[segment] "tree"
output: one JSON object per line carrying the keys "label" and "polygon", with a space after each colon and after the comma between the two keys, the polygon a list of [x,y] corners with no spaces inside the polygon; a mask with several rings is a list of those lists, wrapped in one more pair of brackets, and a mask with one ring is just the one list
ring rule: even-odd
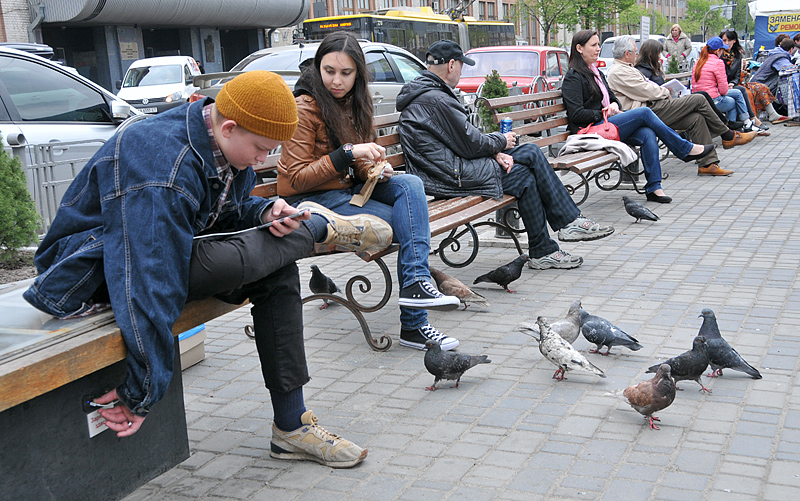
{"label": "tree", "polygon": [[[506,97],[509,95],[507,85],[501,78],[497,70],[493,68],[492,74],[485,77],[485,82],[482,89],[481,96],[488,99],[500,97]],[[499,130],[499,126],[492,121],[492,112],[481,103],[478,107],[478,115],[480,116],[483,129],[488,132],[493,132]],[[512,111],[511,106],[497,109],[498,114]]]}
{"label": "tree", "polygon": [[518,0],[516,4],[515,17],[519,20],[527,21],[529,17],[534,18],[541,27],[543,34],[543,40],[542,45],[547,45],[550,41],[550,32],[559,25],[572,25],[576,24],[578,18],[574,3],[563,0]]}
{"label": "tree", "polygon": [[621,12],[620,11],[618,22],[619,29],[617,35],[631,34],[638,33],[640,30],[641,17],[646,15],[647,13],[646,9],[642,6],[634,4],[629,7]]}
{"label": "tree", "polygon": [[734,8],[730,26],[739,34],[740,38],[749,31],[754,31],[754,22],[749,13],[748,5],[746,0],[736,0],[736,4]]}
{"label": "tree", "polygon": [[[721,15],[722,10],[717,10],[709,12],[712,4],[709,0],[687,0],[686,6],[685,19],[679,23],[683,31],[690,35],[698,35],[702,34],[704,40],[716,35],[730,22]],[[703,32],[703,20],[705,17],[705,32]],[[717,5],[720,3],[715,1],[714,4]]]}
{"label": "tree", "polygon": [[6,261],[16,258],[20,248],[33,243],[37,241],[37,231],[40,227],[40,219],[26,186],[26,179],[19,160],[8,154],[2,147],[2,139],[0,139],[0,261]]}
{"label": "tree", "polygon": [[606,26],[615,22],[617,15],[629,8],[635,4],[635,0],[576,0],[579,19],[582,24],[585,28],[592,27],[599,30]]}

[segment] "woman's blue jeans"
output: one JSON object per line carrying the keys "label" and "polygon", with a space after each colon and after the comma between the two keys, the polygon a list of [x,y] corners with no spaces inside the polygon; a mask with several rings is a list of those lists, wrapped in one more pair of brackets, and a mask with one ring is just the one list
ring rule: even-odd
{"label": "woman's blue jeans", "polygon": [[[431,281],[428,259],[430,248],[430,228],[427,201],[423,183],[418,177],[410,174],[396,174],[387,181],[376,184],[372,195],[362,208],[349,203],[352,195],[360,192],[364,184],[359,184],[347,190],[332,190],[311,195],[295,203],[295,206],[304,200],[313,201],[342,215],[369,214],[379,217],[391,225],[393,229],[393,240],[401,245],[397,261],[398,282],[402,288],[421,280]],[[427,323],[427,311],[422,309],[410,309],[401,307],[400,321],[403,329],[415,329]]]}
{"label": "woman's blue jeans", "polygon": [[725,113],[729,120],[736,121],[743,121],[750,118],[745,98],[740,90],[733,88],[734,89],[729,89],[727,95],[723,96],[721,95],[713,99],[715,104],[721,111]]}
{"label": "woman's blue jeans", "polygon": [[650,108],[640,107],[611,116],[608,120],[619,128],[620,139],[631,146],[641,146],[641,152],[640,156],[647,182],[644,187],[646,194],[661,189],[661,182],[662,178],[658,142],[659,138],[679,159],[688,156],[694,144],[682,138],[672,129],[663,123]]}

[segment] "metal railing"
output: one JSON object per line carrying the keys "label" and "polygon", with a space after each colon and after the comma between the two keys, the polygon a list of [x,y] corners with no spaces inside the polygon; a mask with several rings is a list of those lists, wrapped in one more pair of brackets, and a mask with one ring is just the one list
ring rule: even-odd
{"label": "metal railing", "polygon": [[[37,211],[42,219],[42,234],[46,233],[54,219],[62,198],[73,179],[106,140],[100,139],[45,143],[47,144],[28,144],[22,134],[11,134],[6,139],[14,156],[19,159],[26,174],[28,187]],[[73,156],[68,154],[77,150],[84,150],[79,156]]]}

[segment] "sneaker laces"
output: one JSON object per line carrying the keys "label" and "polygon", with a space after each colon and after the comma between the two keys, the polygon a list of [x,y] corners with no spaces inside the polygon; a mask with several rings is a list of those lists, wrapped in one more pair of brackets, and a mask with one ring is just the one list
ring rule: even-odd
{"label": "sneaker laces", "polygon": [[600,224],[593,221],[583,216],[579,216],[573,223],[573,225],[590,231],[600,229]]}
{"label": "sneaker laces", "polygon": [[361,244],[361,240],[363,236],[363,229],[355,226],[339,226],[334,224],[333,226],[337,236],[339,240],[347,243],[354,244]]}
{"label": "sneaker laces", "polygon": [[334,441],[343,439],[340,436],[335,434],[328,431],[324,428],[317,424],[319,419],[313,415],[311,427],[315,434],[320,438],[325,441]]}
{"label": "sneaker laces", "polygon": [[427,294],[436,298],[444,297],[444,294],[434,287],[432,283],[425,280],[420,281],[420,285]]}
{"label": "sneaker laces", "polygon": [[419,328],[425,338],[433,341],[440,342],[448,336],[440,332],[434,327],[430,324],[426,324]]}

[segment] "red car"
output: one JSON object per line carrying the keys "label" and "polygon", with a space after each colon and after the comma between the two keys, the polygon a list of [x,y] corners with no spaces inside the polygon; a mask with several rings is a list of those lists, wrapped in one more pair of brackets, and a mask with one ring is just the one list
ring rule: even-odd
{"label": "red car", "polygon": [[495,68],[510,89],[515,81],[519,87],[523,88],[523,92],[528,93],[531,84],[537,76],[542,76],[546,80],[549,90],[554,89],[557,83],[568,70],[568,54],[566,50],[558,47],[540,46],[496,46],[471,49],[466,54],[476,62],[475,66],[464,65],[461,78],[457,86],[463,93],[474,94],[485,80],[486,75],[490,75]]}

